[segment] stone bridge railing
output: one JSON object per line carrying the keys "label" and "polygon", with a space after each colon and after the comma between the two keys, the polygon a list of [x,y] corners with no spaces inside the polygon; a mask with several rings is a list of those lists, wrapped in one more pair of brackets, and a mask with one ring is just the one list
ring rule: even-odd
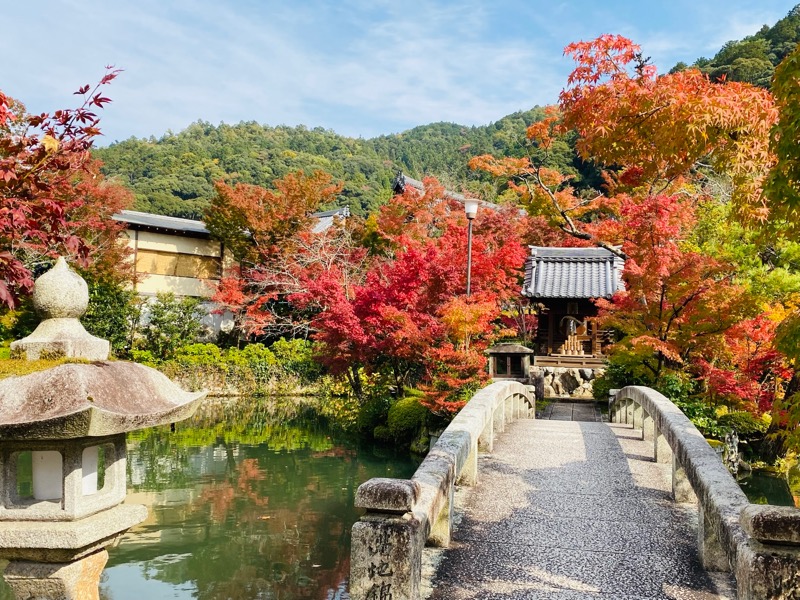
{"label": "stone bridge railing", "polygon": [[476,393],[448,426],[410,480],[374,478],[359,486],[354,505],[367,511],[352,529],[350,596],[355,600],[418,600],[420,593],[422,551],[426,544],[445,546],[449,545],[453,511],[453,495],[456,482],[471,485],[477,481],[478,448],[491,452],[494,434],[504,430],[505,424],[515,419],[534,416],[535,403],[533,393],[525,386],[517,382],[497,382],[489,385]]}
{"label": "stone bridge railing", "polygon": [[712,571],[732,571],[736,579],[738,600],[779,600],[800,598],[800,510],[790,507],[751,505],[734,479],[701,434],[677,406],[661,394],[647,387],[630,386],[619,390],[612,390],[609,406],[612,421],[629,424],[642,431],[643,439],[653,439],[656,462],[672,463],[672,482],[675,499],[679,502],[697,502],[699,512],[698,549],[705,568]]}

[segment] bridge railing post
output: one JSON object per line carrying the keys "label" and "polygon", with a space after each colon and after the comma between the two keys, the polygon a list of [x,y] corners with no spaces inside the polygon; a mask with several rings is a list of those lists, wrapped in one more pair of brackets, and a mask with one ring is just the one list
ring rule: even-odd
{"label": "bridge railing post", "polygon": [[494,414],[490,420],[489,418],[478,440],[478,445],[480,450],[490,453],[493,452],[493,447],[495,423]]}
{"label": "bridge railing post", "polygon": [[356,507],[366,509],[366,513],[352,528],[350,594],[355,599],[388,598],[394,600],[418,600],[420,591],[422,552],[426,537],[425,524],[415,517],[412,511],[420,490],[414,481],[375,478],[359,486],[355,503]]}
{"label": "bridge railing post", "polygon": [[642,439],[645,441],[650,440],[654,440],[655,432],[655,423],[653,418],[646,410],[643,411],[642,426]]}
{"label": "bridge railing post", "polygon": [[655,462],[669,464],[672,460],[673,452],[666,438],[656,425],[654,428],[654,458]]}
{"label": "bridge railing post", "polygon": [[473,486],[477,483],[478,477],[478,457],[479,455],[478,440],[477,438],[471,443],[468,456],[458,476],[457,483],[469,486]]}
{"label": "bridge railing post", "polygon": [[499,403],[495,409],[493,413],[491,421],[493,422],[494,431],[498,433],[505,431],[505,425],[506,421],[505,414],[505,403]]}
{"label": "bridge railing post", "polygon": [[741,511],[740,523],[747,534],[759,544],[749,552],[740,552],[735,566],[735,573],[739,590],[739,600],[756,600],[762,598],[796,598],[800,589],[800,511],[794,507],[750,504]]}
{"label": "bridge railing post", "polygon": [[693,489],[685,471],[675,454],[673,452],[672,465],[672,490],[675,501],[679,503],[697,503],[697,497]]}
{"label": "bridge railing post", "polygon": [[643,430],[643,420],[644,410],[642,406],[638,403],[634,403],[632,413],[633,418],[631,423],[634,429]]}
{"label": "bridge railing post", "polygon": [[608,403],[609,421],[619,423],[620,408],[620,404],[616,397],[620,389],[610,389],[608,393]]}
{"label": "bridge railing post", "polygon": [[716,571],[725,572],[730,571],[730,566],[725,549],[719,538],[716,527],[712,520],[710,515],[701,502],[698,505],[699,514],[698,525],[698,553],[704,568],[710,571]]}
{"label": "bridge railing post", "polygon": [[624,404],[625,402],[625,423],[629,425],[633,426],[634,422],[634,401],[631,399],[625,399]]}

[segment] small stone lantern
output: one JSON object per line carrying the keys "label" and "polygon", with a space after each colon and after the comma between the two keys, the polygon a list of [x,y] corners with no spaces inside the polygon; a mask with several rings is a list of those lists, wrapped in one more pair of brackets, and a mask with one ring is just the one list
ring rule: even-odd
{"label": "small stone lantern", "polygon": [[192,414],[206,393],[185,393],[156,369],[121,361],[108,361],[108,342],[89,335],[78,320],[88,305],[88,289],[85,282],[60,259],[54,268],[37,279],[34,290],[34,306],[45,319],[31,336],[12,344],[12,353],[29,358],[63,356],[86,360],[0,381],[0,557],[10,561],[3,576],[19,599],[97,600],[99,577],[108,558],[106,547],[116,541],[126,530],[146,519],[147,510],[145,506],[121,504],[126,497],[126,432],[183,420]]}
{"label": "small stone lantern", "polygon": [[489,357],[489,375],[494,379],[506,379],[527,380],[529,375],[531,357],[534,353],[534,351],[522,345],[513,343],[503,343],[488,348],[485,352]]}

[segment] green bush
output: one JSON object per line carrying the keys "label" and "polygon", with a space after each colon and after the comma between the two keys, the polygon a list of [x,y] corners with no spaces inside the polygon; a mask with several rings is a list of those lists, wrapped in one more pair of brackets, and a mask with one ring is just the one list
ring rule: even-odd
{"label": "green bush", "polygon": [[705,437],[710,438],[723,439],[730,428],[720,424],[715,408],[699,399],[693,398],[686,399],[677,399],[673,401]]}
{"label": "green bush", "polygon": [[279,367],[287,373],[295,375],[305,382],[312,381],[321,375],[321,366],[313,359],[313,345],[309,340],[297,339],[288,340],[281,338],[272,344],[270,348]]}
{"label": "green bush", "polygon": [[617,389],[630,385],[647,385],[646,379],[634,373],[634,370],[616,358],[612,356],[607,367],[603,373],[594,380],[592,385],[594,399],[600,402],[607,402],[610,390]]}
{"label": "green bush", "polygon": [[746,411],[736,411],[719,416],[718,421],[721,426],[729,428],[735,431],[740,438],[745,438],[759,436],[767,432],[767,424],[750,413]]}
{"label": "green bush", "polygon": [[194,343],[202,331],[200,302],[198,298],[186,297],[178,298],[171,293],[158,293],[155,302],[148,303],[146,307],[147,323],[141,328],[142,338],[137,344],[137,350],[149,351],[157,360],[164,361],[173,358],[178,349],[187,342]]}
{"label": "green bush", "polygon": [[373,438],[378,441],[385,442],[392,442],[392,437],[391,432],[388,426],[384,425],[377,425],[373,430]]}
{"label": "green bush", "polygon": [[603,402],[608,400],[609,391],[631,385],[640,385],[652,387],[663,394],[674,402],[688,399],[695,391],[696,383],[688,374],[677,371],[667,371],[662,373],[658,383],[654,383],[651,378],[643,370],[641,362],[635,355],[621,352],[609,358],[609,363],[604,373],[593,382],[593,395],[595,400]]}
{"label": "green bush", "polygon": [[[388,418],[388,414],[391,404],[391,396],[388,394],[370,394],[359,408],[356,425],[359,432],[365,435],[372,433],[375,438],[380,440],[385,438],[379,436],[376,432],[376,427],[385,427]],[[390,435],[387,428],[385,439],[389,439]]]}
{"label": "green bush", "polygon": [[156,359],[150,351],[146,350],[141,350],[135,349],[131,351],[131,359],[135,362],[144,364],[149,366],[153,366],[157,363]]}
{"label": "green bush", "polygon": [[86,313],[80,318],[88,333],[109,341],[113,352],[119,356],[125,356],[129,353],[136,322],[139,317],[139,309],[135,303],[136,293],[131,289],[126,289],[122,283],[98,280],[93,277],[91,273],[82,272],[83,277],[87,281],[90,299]]}
{"label": "green bush", "polygon": [[268,365],[276,365],[278,361],[274,352],[260,343],[247,344],[243,349],[239,350],[232,348],[227,351],[232,357],[237,355],[248,364],[258,364],[262,363]]}
{"label": "green bush", "polygon": [[407,442],[412,440],[418,435],[425,425],[426,419],[429,412],[427,408],[420,403],[418,397],[404,397],[393,404],[388,411],[387,425],[393,439],[399,442]]}
{"label": "green bush", "polygon": [[176,350],[174,359],[182,364],[191,365],[219,365],[224,362],[220,348],[214,344],[206,343],[198,343],[180,347]]}

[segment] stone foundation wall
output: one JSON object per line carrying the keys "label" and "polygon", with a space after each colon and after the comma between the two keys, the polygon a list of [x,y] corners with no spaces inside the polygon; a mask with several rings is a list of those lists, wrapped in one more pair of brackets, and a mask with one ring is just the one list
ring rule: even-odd
{"label": "stone foundation wall", "polygon": [[569,367],[530,367],[529,374],[531,385],[535,387],[537,398],[592,398],[592,389],[593,381],[605,371],[600,369]]}

